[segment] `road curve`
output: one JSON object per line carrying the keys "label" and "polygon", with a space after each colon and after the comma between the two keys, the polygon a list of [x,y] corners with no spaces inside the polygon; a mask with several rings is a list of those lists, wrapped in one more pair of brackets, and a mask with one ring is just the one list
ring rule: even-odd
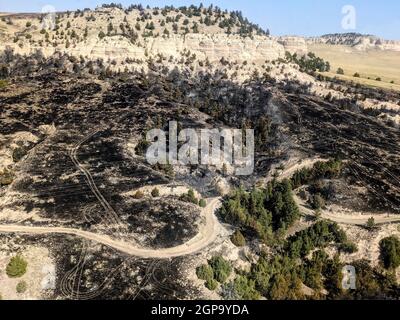
{"label": "road curve", "polygon": [[205,248],[215,241],[219,232],[219,223],[214,213],[220,205],[220,198],[208,199],[208,204],[202,211],[206,221],[205,225],[200,228],[200,232],[193,238],[187,242],[179,246],[170,248],[160,249],[151,249],[139,248],[127,242],[113,239],[112,237],[87,231],[77,229],[58,227],[39,227],[31,226],[9,225],[0,225],[0,233],[44,234],[63,234],[76,236],[99,243],[129,255],[144,258],[154,258],[165,259],[188,255],[196,253]]}
{"label": "road curve", "polygon": [[[336,215],[326,210],[321,210],[321,218],[332,221],[337,223],[350,225],[363,226],[367,223],[370,218],[373,217],[377,225],[387,224],[394,223],[400,223],[400,215],[375,214],[357,215]],[[304,168],[309,168],[313,166],[316,162],[320,161],[325,162],[329,159],[317,158],[308,158],[310,159],[305,159],[300,163],[296,162],[296,163],[288,167],[282,172],[278,178],[279,182],[285,178],[291,178],[296,170]],[[315,217],[315,211],[308,208],[304,201],[300,197],[294,193],[293,195],[294,199],[300,210],[304,214],[310,216]],[[268,178],[264,180],[268,182]]]}

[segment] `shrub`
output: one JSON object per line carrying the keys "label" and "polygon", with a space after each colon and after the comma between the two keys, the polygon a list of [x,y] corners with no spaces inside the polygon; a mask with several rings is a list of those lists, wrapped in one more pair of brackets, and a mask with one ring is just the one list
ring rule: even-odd
{"label": "shrub", "polygon": [[13,181],[13,174],[9,171],[6,169],[2,172],[0,172],[0,186],[10,185]]}
{"label": "shrub", "polygon": [[205,264],[200,266],[196,269],[196,274],[199,279],[207,281],[207,280],[215,278],[214,277],[214,273],[212,268],[211,267],[211,266]]}
{"label": "shrub", "polygon": [[344,75],[344,70],[342,68],[338,68],[337,70],[337,74],[342,75]]}
{"label": "shrub", "polygon": [[187,194],[184,194],[180,196],[180,200],[186,202],[196,204],[196,205],[199,204],[198,200],[195,196],[194,191],[193,189],[190,189]]}
{"label": "shrub", "polygon": [[158,188],[154,188],[151,193],[152,197],[153,197],[155,198],[160,196],[160,192]]}
{"label": "shrub", "polygon": [[27,283],[25,281],[21,281],[17,284],[16,289],[17,293],[24,293],[27,289]]}
{"label": "shrub", "polygon": [[1,89],[5,88],[8,84],[9,83],[5,80],[0,80],[0,89]]}
{"label": "shrub", "polygon": [[17,278],[22,276],[26,273],[27,263],[21,256],[18,255],[12,258],[11,258],[9,263],[6,268],[6,274],[11,278]]}
{"label": "shrub", "polygon": [[218,282],[214,279],[213,280],[212,278],[207,280],[205,285],[208,289],[212,291],[216,290],[218,286]]}
{"label": "shrub", "polygon": [[377,76],[376,81],[382,81],[382,80],[379,76],[378,78]]}
{"label": "shrub", "polygon": [[13,150],[12,158],[13,157],[13,162],[18,162],[27,154],[27,150],[23,147],[18,147]]}
{"label": "shrub", "polygon": [[232,269],[230,263],[220,256],[214,256],[209,262],[209,264],[212,268],[214,272],[214,278],[220,283],[224,283],[228,278],[231,273]]}
{"label": "shrub", "polygon": [[26,27],[28,28],[32,26],[32,23],[28,21],[27,23],[26,21]]}
{"label": "shrub", "polygon": [[[8,64],[4,63],[0,63],[0,79],[6,79],[10,74],[9,68],[10,66]],[[17,42],[19,40],[18,37],[17,37],[12,40],[15,42],[13,43]],[[18,40],[16,41],[14,41],[16,39]]]}
{"label": "shrub", "polygon": [[360,78],[360,74],[359,73],[355,73],[353,76],[353,77]]}
{"label": "shrub", "polygon": [[205,199],[201,199],[199,202],[199,206],[203,208],[205,208],[207,204],[206,200]]}
{"label": "shrub", "polygon": [[393,236],[382,239],[380,242],[380,247],[381,259],[385,268],[388,269],[395,269],[400,266],[400,242],[398,238],[394,236]]}
{"label": "shrub", "polygon": [[150,142],[149,142],[144,138],[140,140],[135,148],[135,149],[136,154],[143,156],[144,156],[147,151],[148,147],[150,146]]}
{"label": "shrub", "polygon": [[354,253],[358,251],[358,249],[357,245],[351,242],[346,242],[341,244],[340,243],[339,250],[340,250],[345,253],[350,254]]}
{"label": "shrub", "polygon": [[238,247],[242,247],[245,246],[246,242],[245,238],[239,230],[236,230],[234,234],[231,236],[231,240],[234,245]]}
{"label": "shrub", "polygon": [[366,228],[371,231],[374,231],[372,230],[376,229],[375,219],[372,217],[370,218],[369,218],[366,224]]}
{"label": "shrub", "polygon": [[142,199],[144,197],[144,193],[142,191],[138,191],[134,194],[134,198],[137,199]]}
{"label": "shrub", "polygon": [[311,207],[315,210],[319,210],[325,207],[325,201],[320,194],[315,194],[317,195],[312,196],[311,201]]}
{"label": "shrub", "polygon": [[234,281],[234,290],[236,294],[240,299],[245,300],[259,300],[261,297],[260,293],[256,290],[255,285],[255,281],[247,278],[246,276],[238,276]]}

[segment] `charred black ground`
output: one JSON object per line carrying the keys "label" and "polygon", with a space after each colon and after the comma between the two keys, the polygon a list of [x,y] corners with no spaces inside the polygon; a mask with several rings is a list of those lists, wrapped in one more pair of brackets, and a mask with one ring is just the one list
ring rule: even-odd
{"label": "charred black ground", "polygon": [[[59,72],[54,61],[49,59],[45,65],[37,64],[35,70],[28,76],[21,71],[11,78],[7,92],[0,92],[1,134],[9,135],[23,131],[30,132],[40,139],[28,147],[29,154],[16,165],[14,174],[17,178],[10,188],[24,195],[7,205],[11,209],[23,208],[27,213],[38,207],[41,217],[51,219],[51,225],[73,226],[89,230],[97,228],[114,236],[115,229],[109,229],[101,213],[103,209],[92,192],[85,178],[71,159],[70,152],[79,141],[88,137],[77,152],[78,161],[90,170],[96,184],[121,221],[128,224],[127,236],[133,233],[142,246],[157,248],[177,246],[195,236],[198,231],[198,209],[173,197],[162,200],[130,199],[122,194],[144,186],[166,184],[172,181],[186,183],[210,195],[215,191],[205,187],[214,177],[224,174],[199,166],[190,167],[189,174],[173,173],[148,165],[143,158],[134,155],[134,148],[128,148],[129,141],[140,141],[148,129],[159,127],[167,129],[169,121],[178,121],[182,127],[211,127],[256,128],[256,163],[255,174],[249,177],[227,177],[233,185],[251,186],[268,172],[273,164],[289,158],[292,152],[327,158],[340,158],[346,163],[344,173],[337,181],[338,185],[355,185],[367,188],[367,195],[354,195],[367,211],[400,212],[400,170],[398,166],[400,158],[399,129],[375,118],[373,114],[358,109],[351,101],[324,99],[310,93],[308,87],[292,81],[283,86],[268,78],[256,77],[241,85],[228,80],[221,74],[187,74],[174,71],[167,73],[157,72],[111,75],[77,75]],[[51,236],[52,252],[57,259],[58,273],[72,278],[61,278],[55,295],[67,298],[152,299],[176,299],[197,295],[190,286],[176,281],[180,272],[191,257],[161,261],[130,258],[100,246],[93,249],[89,244],[71,237],[66,241]],[[103,267],[84,276],[76,283],[72,275],[84,268],[96,270],[92,265],[102,262]],[[55,124],[55,134],[44,134],[38,127]],[[43,237],[24,237],[22,241],[41,243]],[[95,294],[84,292],[94,285],[100,290]],[[353,202],[342,202],[343,206],[356,207]],[[383,96],[393,97],[393,92],[381,92]],[[88,260],[78,260],[83,251]],[[375,94],[363,89],[363,95]]]}

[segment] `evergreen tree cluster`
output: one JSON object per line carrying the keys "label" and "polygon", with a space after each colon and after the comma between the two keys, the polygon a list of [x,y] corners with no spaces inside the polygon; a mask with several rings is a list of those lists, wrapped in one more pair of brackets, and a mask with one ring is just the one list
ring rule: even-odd
{"label": "evergreen tree cluster", "polygon": [[286,52],[286,61],[289,63],[294,63],[298,65],[299,65],[301,71],[304,72],[317,72],[315,71],[324,72],[329,72],[331,67],[329,62],[324,60],[321,58],[316,56],[314,53],[310,52],[306,55],[302,55],[299,59],[299,57],[297,53],[291,54],[290,52]]}
{"label": "evergreen tree cluster", "polygon": [[232,267],[230,263],[221,256],[213,256],[208,262],[208,264],[202,265],[196,269],[196,273],[199,279],[205,280],[205,284],[207,288],[211,290],[215,290],[220,282],[221,285],[226,282],[230,275],[232,271]]}
{"label": "evergreen tree cluster", "polygon": [[294,190],[304,185],[308,185],[318,180],[323,179],[331,179],[335,178],[339,176],[342,170],[343,166],[342,160],[332,159],[326,162],[321,161],[314,164],[313,168],[304,168],[295,172],[291,179],[291,183]]}
{"label": "evergreen tree cluster", "polygon": [[347,237],[345,232],[335,223],[324,221],[319,221],[311,227],[296,234],[290,237],[287,242],[285,249],[289,256],[293,258],[301,258],[307,256],[310,252],[316,248],[323,248],[330,244],[334,243],[339,244],[347,243]]}
{"label": "evergreen tree cluster", "polygon": [[259,189],[254,189],[248,192],[242,189],[235,190],[232,195],[225,200],[219,214],[225,222],[232,224],[240,228],[249,233],[254,234],[259,238],[266,242],[273,239],[273,233],[277,231],[283,232],[292,225],[300,216],[299,210],[293,198],[291,185],[289,179],[282,182],[272,181],[265,190]]}
{"label": "evergreen tree cluster", "polygon": [[393,236],[382,239],[380,242],[380,246],[381,258],[383,264],[385,268],[390,269],[395,269],[399,267],[400,265],[400,241],[397,236]]}

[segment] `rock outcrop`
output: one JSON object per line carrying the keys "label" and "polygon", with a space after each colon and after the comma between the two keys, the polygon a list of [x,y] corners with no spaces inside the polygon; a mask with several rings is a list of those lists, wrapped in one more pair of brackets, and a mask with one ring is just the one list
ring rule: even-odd
{"label": "rock outcrop", "polygon": [[305,38],[296,36],[283,36],[281,37],[277,37],[276,40],[279,44],[283,45],[286,51],[290,52],[292,54],[296,53],[300,55],[305,54],[308,52],[307,44]]}
{"label": "rock outcrop", "polygon": [[144,59],[148,56],[154,56],[161,54],[167,57],[178,57],[184,50],[189,51],[199,59],[204,60],[207,58],[211,62],[219,61],[223,58],[229,60],[241,62],[246,61],[258,64],[263,63],[267,60],[274,60],[284,56],[285,50],[284,46],[269,37],[261,36],[256,36],[252,39],[233,35],[216,34],[212,35],[202,34],[189,34],[185,36],[179,35],[172,35],[168,37],[146,38],[134,44],[123,36],[112,36],[101,39],[97,37],[91,37],[83,42],[70,46],[68,49],[63,46],[55,47],[41,47],[27,43],[22,48],[12,43],[3,43],[0,50],[8,46],[14,49],[15,53],[28,54],[35,52],[39,48],[46,57],[56,52],[65,52],[72,55],[86,57],[90,59],[95,59],[100,58],[106,60],[111,59],[119,62],[127,58],[138,59]]}

